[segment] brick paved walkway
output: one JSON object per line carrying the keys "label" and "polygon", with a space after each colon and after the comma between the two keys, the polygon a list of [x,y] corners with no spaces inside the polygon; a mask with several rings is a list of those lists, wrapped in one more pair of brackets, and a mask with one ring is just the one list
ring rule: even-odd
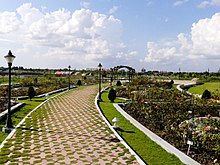
{"label": "brick paved walkway", "polygon": [[94,103],[96,88],[95,86],[90,86],[79,90],[73,90],[60,96],[50,100],[31,114],[16,132],[12,138],[7,141],[2,149],[0,154],[5,156],[5,164],[59,164],[76,164],[80,165],[85,164],[91,165],[92,164],[109,164],[113,165],[120,164],[138,164],[133,155],[131,155],[127,149],[119,142],[111,141],[116,137],[107,126],[99,114]]}

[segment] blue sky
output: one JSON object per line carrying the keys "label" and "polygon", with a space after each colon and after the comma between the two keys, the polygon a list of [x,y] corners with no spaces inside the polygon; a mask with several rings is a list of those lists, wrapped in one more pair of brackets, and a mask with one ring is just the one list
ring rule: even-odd
{"label": "blue sky", "polygon": [[13,65],[36,68],[64,68],[70,65],[74,68],[78,69],[96,67],[100,61],[106,69],[119,65],[129,65],[139,71],[142,67],[147,70],[178,71],[180,67],[182,71],[204,71],[208,70],[216,72],[220,67],[220,0],[140,0],[136,1],[132,0],[87,0],[83,1],[77,0],[33,0],[31,1],[21,0],[14,1],[0,0],[0,49],[3,55],[0,61],[0,66],[6,66],[3,56],[10,50],[17,56]]}

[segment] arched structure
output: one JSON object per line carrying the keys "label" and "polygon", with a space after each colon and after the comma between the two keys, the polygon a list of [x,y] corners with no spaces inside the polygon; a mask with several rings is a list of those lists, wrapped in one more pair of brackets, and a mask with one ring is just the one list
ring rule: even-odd
{"label": "arched structure", "polygon": [[[135,73],[135,69],[131,68],[133,67],[121,65],[119,66],[115,66],[117,67],[111,68],[111,70],[113,75],[117,75],[118,78],[118,70],[122,68],[124,68],[128,69],[129,75],[128,73],[129,78],[129,82],[130,81],[132,77],[133,77]],[[114,77],[113,78],[114,80]]]}

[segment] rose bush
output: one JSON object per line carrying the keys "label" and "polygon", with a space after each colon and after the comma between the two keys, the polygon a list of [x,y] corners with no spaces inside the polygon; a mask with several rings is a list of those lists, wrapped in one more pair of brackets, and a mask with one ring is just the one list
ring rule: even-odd
{"label": "rose bush", "polygon": [[[191,140],[195,143],[191,148],[189,157],[190,156],[194,159],[203,164],[212,164],[214,161],[219,164],[219,146],[220,142],[219,131],[219,120],[215,120],[212,118],[208,118],[205,125],[201,127],[196,128],[198,132],[193,132],[188,128],[194,128],[192,122],[184,123],[184,121],[187,121],[193,118],[197,118],[207,116],[210,114],[213,116],[218,116],[218,109],[220,108],[218,104],[206,99],[204,100],[197,98],[191,96],[184,92],[181,92],[177,90],[167,88],[167,83],[160,82],[153,80],[138,79],[131,82],[131,84],[127,84],[127,86],[117,88],[117,96],[119,95],[128,99],[132,101],[125,103],[123,108],[127,112],[137,120],[149,129],[182,151],[186,153],[188,147],[187,140]],[[202,129],[199,134],[198,129]],[[180,126],[182,122],[182,128]]]}

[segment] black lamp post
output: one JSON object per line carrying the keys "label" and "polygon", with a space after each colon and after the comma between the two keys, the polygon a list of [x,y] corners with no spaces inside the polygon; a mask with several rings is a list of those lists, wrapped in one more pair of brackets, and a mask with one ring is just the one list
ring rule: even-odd
{"label": "black lamp post", "polygon": [[101,73],[102,65],[100,62],[98,66],[99,71],[98,76],[99,74],[99,94],[98,101],[101,102],[102,101],[101,96]]}
{"label": "black lamp post", "polygon": [[14,127],[13,128],[11,117],[11,68],[13,61],[15,58],[15,57],[9,49],[9,53],[5,56],[4,56],[7,62],[8,62],[9,72],[9,77],[8,92],[8,108],[7,119],[6,126],[2,128],[3,133],[4,132],[8,132],[7,133],[11,132]]}
{"label": "black lamp post", "polygon": [[110,83],[111,88],[112,87],[113,79],[113,68],[110,68],[111,72]]}
{"label": "black lamp post", "polygon": [[70,91],[70,70],[71,66],[69,64],[68,68],[69,70],[68,81],[69,79],[68,84],[68,88]]}

